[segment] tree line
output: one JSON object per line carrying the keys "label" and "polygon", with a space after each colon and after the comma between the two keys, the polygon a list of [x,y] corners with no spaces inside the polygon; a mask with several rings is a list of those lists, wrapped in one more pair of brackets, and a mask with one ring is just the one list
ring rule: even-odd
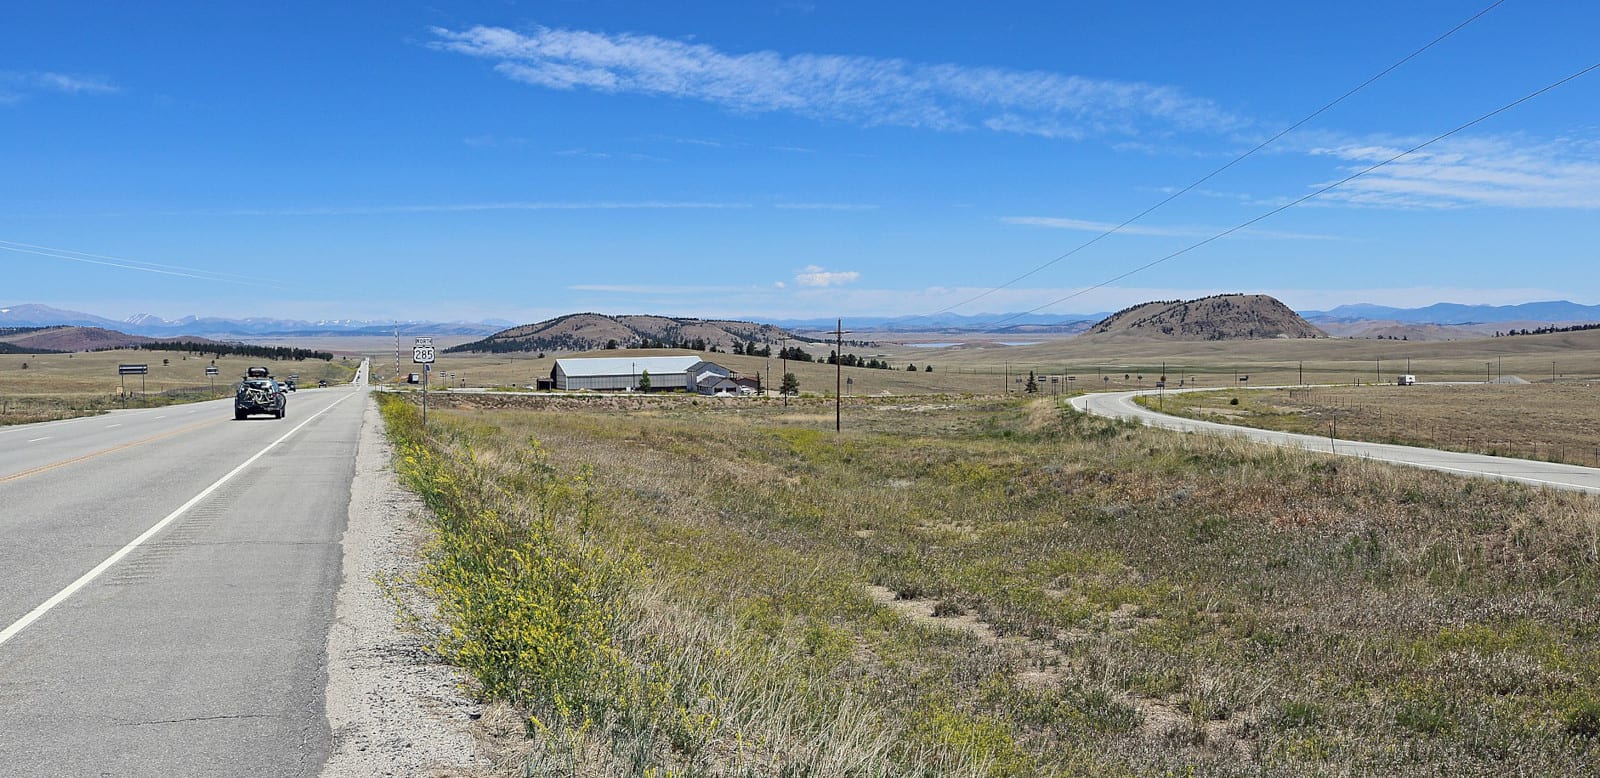
{"label": "tree line", "polygon": [[233,355],[264,359],[302,361],[308,359],[333,360],[334,355],[330,352],[291,347],[183,341],[159,341],[137,345],[139,350],[179,351],[193,353],[203,356],[209,354],[218,357]]}
{"label": "tree line", "polygon": [[1600,329],[1600,323],[1590,323],[1561,327],[1551,326],[1532,329],[1513,329],[1503,333],[1496,331],[1494,337],[1547,334],[1593,330]]}

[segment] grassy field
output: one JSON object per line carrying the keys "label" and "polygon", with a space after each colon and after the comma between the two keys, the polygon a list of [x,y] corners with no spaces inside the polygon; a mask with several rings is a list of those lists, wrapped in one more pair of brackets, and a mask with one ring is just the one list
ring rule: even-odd
{"label": "grassy field", "polygon": [[[1023,346],[990,345],[932,350],[891,343],[845,347],[846,353],[883,358],[897,369],[844,368],[847,396],[934,393],[1020,394],[1029,370],[1039,376],[1046,393],[1151,388],[1164,375],[1170,386],[1249,386],[1392,383],[1397,375],[1408,371],[1426,381],[1483,381],[1486,376],[1518,376],[1535,383],[1578,384],[1600,382],[1600,331],[1430,343],[1349,339],[1174,342],[1064,338]],[[472,387],[522,387],[549,375],[556,358],[577,355],[551,352],[541,359],[536,352],[511,354],[440,354],[433,374],[456,373],[456,383]],[[761,375],[776,386],[784,368],[780,360],[701,352],[701,356],[745,375]],[[830,396],[834,390],[834,370],[830,365],[790,361],[787,368],[798,376],[803,392]],[[395,373],[393,348],[372,350],[375,381],[392,381]],[[627,349],[587,354],[606,357],[657,356],[689,352]],[[824,344],[799,344],[815,356],[825,359],[832,347]],[[408,360],[400,363],[401,376],[416,369]]]}
{"label": "grassy field", "polygon": [[[319,378],[333,383],[350,381],[357,362],[311,360],[283,362],[231,356],[215,360],[220,372],[213,383],[203,372],[212,359],[179,352],[118,350],[69,354],[25,355],[0,355],[0,424],[18,424],[99,413],[122,407],[137,408],[232,396],[232,386],[250,365],[267,364],[279,378],[298,372],[301,386],[314,386]],[[148,364],[142,396],[140,376],[119,377],[118,364]],[[129,395],[120,394],[125,384]]]}
{"label": "grassy field", "polygon": [[1367,441],[1420,446],[1468,452],[1600,466],[1600,385],[1548,384],[1529,385],[1493,384],[1390,386],[1203,392],[1169,394],[1161,398],[1142,397],[1141,403],[1178,415],[1262,428]]}
{"label": "grassy field", "polygon": [[439,600],[438,614],[414,614],[441,654],[472,671],[485,697],[509,706],[486,718],[503,737],[500,770],[506,775],[992,775],[1592,775],[1600,759],[1600,506],[1592,498],[1142,428],[1080,416],[1050,401],[940,397],[861,400],[836,438],[826,403],[526,399],[523,408],[465,409],[442,397],[425,434],[406,400],[389,396],[384,404],[405,479],[439,514],[426,572],[413,585]]}

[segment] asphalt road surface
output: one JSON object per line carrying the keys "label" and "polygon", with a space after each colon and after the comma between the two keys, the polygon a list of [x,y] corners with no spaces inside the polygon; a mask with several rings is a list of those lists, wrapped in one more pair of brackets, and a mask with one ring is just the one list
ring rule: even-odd
{"label": "asphalt road surface", "polygon": [[327,755],[330,737],[323,711],[325,645],[340,577],[341,547],[366,389],[365,365],[353,385],[291,393],[285,419],[233,420],[231,399],[0,429],[0,774],[9,776],[315,775]]}
{"label": "asphalt road surface", "polygon": [[1102,416],[1135,420],[1150,426],[1180,431],[1240,437],[1277,445],[1387,462],[1463,475],[1513,481],[1539,486],[1600,494],[1600,469],[1554,463],[1444,451],[1428,448],[1362,442],[1283,432],[1262,430],[1166,415],[1140,406],[1132,399],[1141,394],[1155,394],[1150,390],[1080,395],[1069,400],[1076,409]]}

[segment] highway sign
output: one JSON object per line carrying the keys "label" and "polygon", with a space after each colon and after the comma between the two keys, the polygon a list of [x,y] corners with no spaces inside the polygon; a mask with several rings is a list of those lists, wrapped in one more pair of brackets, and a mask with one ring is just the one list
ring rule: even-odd
{"label": "highway sign", "polygon": [[425,339],[418,338],[418,342],[413,346],[413,362],[419,364],[429,364],[435,362],[435,350],[429,338],[427,343],[421,342]]}
{"label": "highway sign", "polygon": [[208,376],[214,376],[219,375],[220,371],[218,367],[214,366],[209,366],[205,368],[205,374]]}
{"label": "highway sign", "polygon": [[144,375],[148,373],[148,364],[120,364],[118,370],[119,375]]}

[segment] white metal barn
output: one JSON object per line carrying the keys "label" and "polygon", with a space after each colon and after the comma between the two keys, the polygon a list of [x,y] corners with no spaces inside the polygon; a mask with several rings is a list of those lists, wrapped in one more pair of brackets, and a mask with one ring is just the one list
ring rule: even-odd
{"label": "white metal barn", "polygon": [[691,355],[680,356],[573,358],[558,359],[552,371],[556,389],[573,390],[620,391],[637,389],[641,375],[648,371],[652,391],[667,390],[696,391],[701,378],[709,373],[725,377],[731,374],[729,370]]}

